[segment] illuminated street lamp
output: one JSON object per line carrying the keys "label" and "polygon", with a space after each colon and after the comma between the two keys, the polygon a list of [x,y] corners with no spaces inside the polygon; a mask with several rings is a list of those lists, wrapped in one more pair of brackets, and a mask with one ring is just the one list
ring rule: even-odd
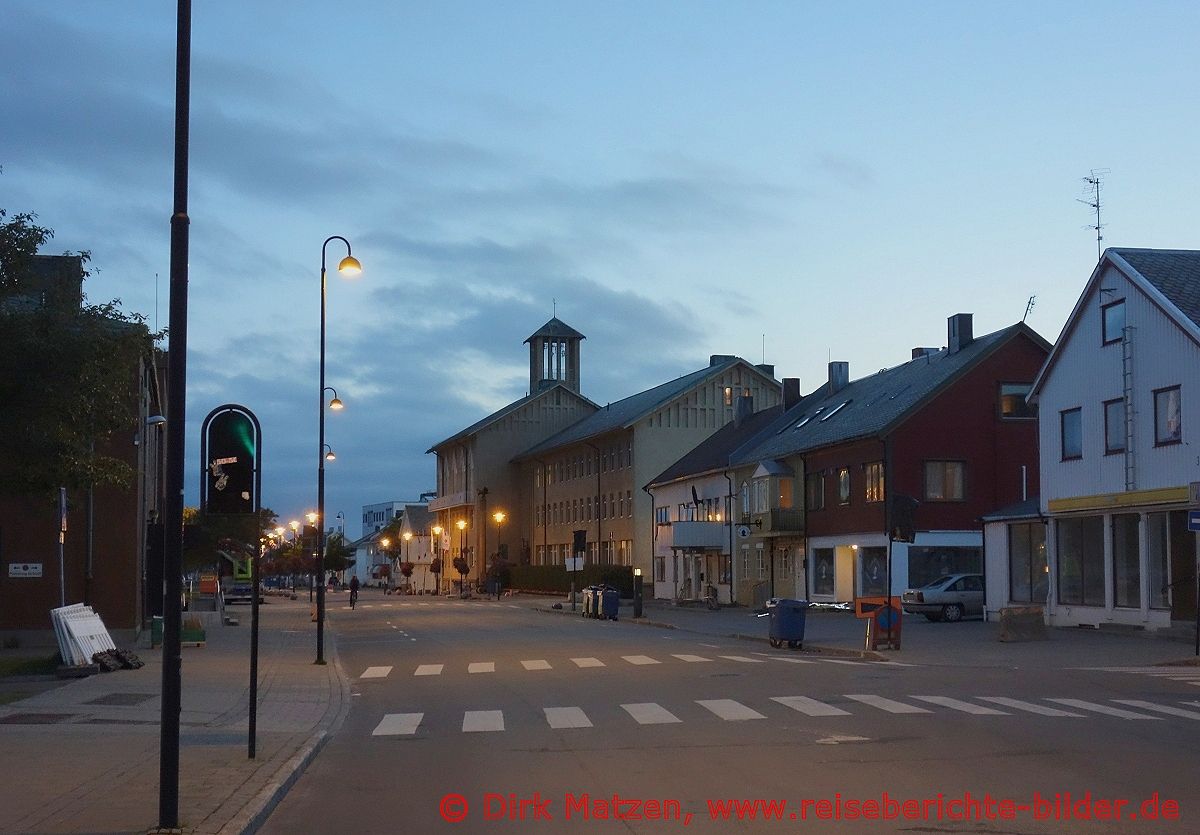
{"label": "illuminated street lamp", "polygon": [[[463,519],[458,519],[455,524],[460,533],[460,556],[465,563],[466,559],[465,552],[465,531],[467,527],[467,522]],[[460,574],[460,597],[465,591],[463,586],[466,574]]]}
{"label": "illuminated street lamp", "polygon": [[439,595],[442,593],[441,586],[442,582],[441,577],[444,571],[444,566],[440,549],[440,539],[444,529],[439,525],[434,525],[431,530],[434,540],[434,558],[438,563],[437,582],[438,586],[437,591]]}
{"label": "illuminated street lamp", "polygon": [[[338,271],[347,276],[358,276],[362,270],[360,262],[352,256],[350,243],[342,236],[329,236],[322,245],[320,275],[320,331],[319,354],[319,419],[317,497],[317,514],[319,521],[315,562],[318,574],[323,580],[324,572],[325,538],[324,502],[325,436],[326,383],[325,378],[326,346],[326,250],[329,243],[335,240],[341,241],[347,247],[347,255],[338,263]],[[317,588],[317,619],[316,658],[315,663],[324,665],[324,620],[325,616],[324,595],[324,582]],[[330,408],[339,409],[343,405],[334,392],[334,398],[328,404]]]}
{"label": "illuminated street lamp", "polygon": [[324,443],[323,448],[325,450],[324,459],[327,461],[332,461],[336,460],[336,456],[332,449],[330,445]]}

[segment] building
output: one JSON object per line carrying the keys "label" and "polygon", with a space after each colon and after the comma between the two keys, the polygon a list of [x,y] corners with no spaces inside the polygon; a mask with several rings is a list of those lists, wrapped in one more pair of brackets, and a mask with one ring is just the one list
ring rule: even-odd
{"label": "building", "polygon": [[437,456],[437,499],[430,503],[431,530],[441,530],[435,544],[444,566],[443,581],[458,574],[451,569],[455,557],[464,556],[470,567],[469,578],[480,580],[486,571],[487,556],[495,554],[513,563],[528,562],[530,553],[528,509],[532,501],[530,491],[513,460],[514,456],[595,412],[599,407],[580,394],[581,343],[585,336],[554,317],[524,341],[529,345],[529,392],[427,450]]}
{"label": "building", "polygon": [[1200,251],[1113,248],[1106,250],[1088,280],[1058,342],[1038,376],[1029,399],[1038,409],[1041,458],[1040,510],[1048,518],[1047,545],[1049,582],[1046,616],[1049,625],[1097,625],[1114,623],[1153,628],[1169,627],[1173,621],[1193,622],[1196,612],[1196,542],[1187,528],[1186,511],[1196,505],[1188,486],[1200,479],[1200,460],[1191,448],[1200,428]]}
{"label": "building", "polygon": [[781,389],[770,365],[757,366],[732,355],[713,355],[706,367],[597,409],[548,439],[525,450],[514,458],[523,468],[534,565],[562,564],[572,553],[578,531],[587,564],[615,564],[641,568],[645,577],[650,574],[655,530],[653,500],[642,488],[673,463],[734,418],[735,403],[740,396],[751,409],[768,409],[781,403]]}
{"label": "building", "polygon": [[984,515],[985,616],[986,620],[998,620],[1000,610],[1007,607],[1044,606],[1048,601],[1049,575],[1046,546],[1046,520],[1041,513],[1039,497],[1034,496]]}

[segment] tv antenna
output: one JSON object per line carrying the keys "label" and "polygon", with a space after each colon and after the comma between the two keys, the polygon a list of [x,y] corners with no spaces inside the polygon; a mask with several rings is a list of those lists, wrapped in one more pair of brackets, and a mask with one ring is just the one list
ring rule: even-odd
{"label": "tv antenna", "polygon": [[1035,305],[1036,301],[1036,295],[1031,295],[1028,300],[1024,315],[1023,314],[1022,322],[1025,322],[1028,316],[1033,309]]}
{"label": "tv antenna", "polygon": [[1086,196],[1082,198],[1077,198],[1077,202],[1081,202],[1093,209],[1095,213],[1095,223],[1086,227],[1096,230],[1098,260],[1102,256],[1103,248],[1102,244],[1103,238],[1101,230],[1105,227],[1101,222],[1101,194],[1103,177],[1111,172],[1109,168],[1102,169],[1092,169],[1087,177],[1082,178],[1085,185],[1084,192]]}

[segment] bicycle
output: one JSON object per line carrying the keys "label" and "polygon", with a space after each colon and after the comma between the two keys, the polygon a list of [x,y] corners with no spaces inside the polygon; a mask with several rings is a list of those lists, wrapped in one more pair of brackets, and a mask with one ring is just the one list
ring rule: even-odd
{"label": "bicycle", "polygon": [[350,607],[352,611],[354,609],[358,598],[358,590],[353,588],[350,592]]}
{"label": "bicycle", "polygon": [[705,591],[705,601],[706,605],[709,610],[718,610],[720,607],[717,596],[717,589],[712,584],[708,584]]}

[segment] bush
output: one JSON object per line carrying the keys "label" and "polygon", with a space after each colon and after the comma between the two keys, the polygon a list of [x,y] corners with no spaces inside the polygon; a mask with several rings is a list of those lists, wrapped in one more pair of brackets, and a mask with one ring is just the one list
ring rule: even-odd
{"label": "bush", "polygon": [[622,597],[632,597],[634,580],[632,568],[627,566],[603,565],[587,565],[581,572],[567,573],[561,565],[522,565],[511,567],[511,587],[518,590],[569,593],[573,576],[575,581],[577,591],[589,585],[605,584],[619,589]]}

